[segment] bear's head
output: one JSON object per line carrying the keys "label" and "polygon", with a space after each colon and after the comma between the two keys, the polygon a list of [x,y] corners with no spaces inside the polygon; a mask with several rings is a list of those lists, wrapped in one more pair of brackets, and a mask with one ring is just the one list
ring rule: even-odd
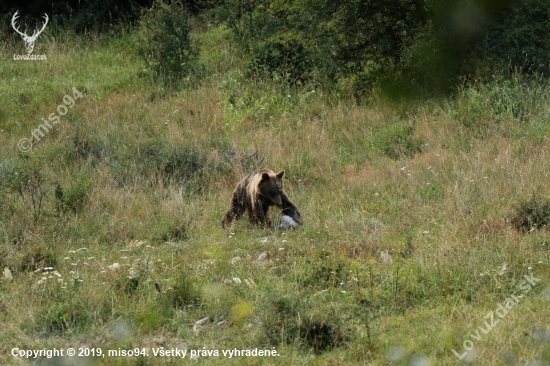
{"label": "bear's head", "polygon": [[284,170],[282,170],[276,174],[271,171],[266,171],[262,172],[262,176],[258,185],[258,190],[261,195],[271,200],[273,204],[279,207],[282,207],[282,200],[281,195],[283,191],[283,185],[282,178],[284,174]]}

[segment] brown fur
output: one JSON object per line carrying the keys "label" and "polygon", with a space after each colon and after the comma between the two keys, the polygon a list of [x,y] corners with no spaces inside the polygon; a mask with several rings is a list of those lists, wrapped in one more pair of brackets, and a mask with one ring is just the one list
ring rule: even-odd
{"label": "brown fur", "polygon": [[287,215],[291,217],[299,224],[303,223],[301,216],[295,205],[290,201],[283,190],[283,185],[282,178],[285,170],[275,173],[271,170],[262,170],[256,173],[252,173],[247,176],[238,183],[233,193],[229,210],[226,213],[222,221],[222,227],[230,226],[233,221],[239,219],[247,210],[250,222],[265,225],[270,225],[271,221],[267,214],[269,207],[273,205],[281,208],[283,215]]}

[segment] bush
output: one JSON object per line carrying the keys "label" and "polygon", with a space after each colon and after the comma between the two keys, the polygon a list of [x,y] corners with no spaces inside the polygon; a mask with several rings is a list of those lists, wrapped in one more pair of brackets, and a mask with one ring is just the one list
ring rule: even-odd
{"label": "bush", "polygon": [[0,23],[9,25],[12,15],[18,10],[22,21],[28,24],[33,20],[41,18],[44,13],[49,14],[51,24],[47,28],[49,31],[53,24],[60,25],[65,29],[70,28],[79,33],[88,33],[92,31],[108,32],[112,30],[114,25],[121,23],[125,23],[134,22],[139,16],[140,10],[142,6],[146,6],[150,4],[150,0],[91,0],[83,1],[63,0],[51,2],[47,2],[37,0],[33,0],[20,3],[14,3],[3,1],[0,6]]}
{"label": "bush", "polygon": [[203,174],[206,163],[206,159],[203,153],[193,148],[180,148],[167,153],[166,159],[163,163],[162,174],[163,179],[167,184],[171,182],[177,183],[191,180],[194,178],[198,178]]}
{"label": "bush", "polygon": [[106,143],[98,138],[96,133],[89,131],[84,131],[77,125],[75,132],[71,138],[71,149],[69,155],[69,159],[78,161],[90,159],[94,163],[104,160],[107,157],[108,151]]}
{"label": "bush", "polygon": [[158,75],[175,76],[189,74],[193,63],[197,58],[199,53],[197,45],[190,38],[191,27],[189,15],[182,4],[176,1],[168,4],[161,1],[156,1],[151,8],[144,11],[140,23],[140,30],[136,47],[137,52],[144,60],[148,69]]}
{"label": "bush", "polygon": [[325,309],[324,315],[316,314],[307,310],[305,304],[301,301],[284,296],[286,297],[280,297],[272,301],[267,317],[264,321],[264,329],[266,337],[271,344],[276,345],[283,343],[299,345],[306,349],[311,350],[318,354],[325,352],[337,347],[343,346],[348,340],[344,333],[344,328],[340,320],[335,314],[333,309]]}
{"label": "bush", "polygon": [[[435,2],[420,0],[359,1],[331,1],[295,0],[280,2],[265,0],[227,0],[217,7],[217,13],[232,31],[242,52],[246,54],[252,69],[285,75],[299,81],[321,75],[329,80],[342,79],[351,84],[352,88],[370,90],[374,84],[396,96],[415,96],[419,90],[426,90],[431,94],[451,91],[462,76],[468,79],[480,76],[492,76],[496,70],[506,69],[548,73],[548,61],[550,54],[550,40],[539,36],[550,32],[550,7],[545,0],[529,0],[517,2],[502,0],[450,0]],[[361,96],[361,90],[353,91]]]}
{"label": "bush", "polygon": [[168,222],[158,222],[157,226],[152,235],[151,240],[154,242],[162,243],[176,241],[184,241],[189,239],[188,226],[181,224],[177,224],[172,221]]}
{"label": "bush", "polygon": [[251,64],[255,70],[260,72],[261,74],[266,73],[278,72],[284,77],[293,81],[303,81],[309,79],[313,71],[314,64],[311,59],[312,53],[307,47],[304,37],[293,33],[287,33],[274,36],[263,41],[258,42],[251,51]]}
{"label": "bush", "polygon": [[469,80],[479,77],[490,77],[503,71],[508,77],[514,72],[521,71],[529,73],[548,73],[548,61],[550,54],[550,41],[540,35],[550,32],[550,6],[544,0],[509,1],[503,0],[485,0],[448,0],[434,3],[428,6],[427,11],[431,20],[413,32],[405,49],[399,66],[407,76],[407,80],[432,89],[445,90],[452,88],[461,77]]}
{"label": "bush", "polygon": [[[33,272],[40,268],[57,266],[57,257],[55,251],[47,246],[45,243],[34,243],[22,249],[23,255],[18,258],[10,264],[15,266],[18,271],[25,272]],[[9,259],[13,261],[13,258]]]}
{"label": "bush", "polygon": [[88,194],[89,194],[93,187],[93,183],[88,175],[82,175],[74,182],[72,182],[70,186],[64,188],[58,183],[56,183],[55,194],[57,202],[57,209],[64,212],[70,211],[74,213],[78,213],[84,208],[87,201]]}
{"label": "bush", "polygon": [[550,31],[550,7],[547,1],[539,0],[525,0],[517,2],[498,2],[500,6],[494,10],[491,21],[486,28],[479,46],[480,59],[493,59],[500,60],[502,64],[509,66],[513,69],[522,68],[526,71],[548,73],[548,62],[550,54],[550,39],[540,36]]}
{"label": "bush", "polygon": [[204,188],[204,182],[208,168],[208,163],[205,153],[193,147],[182,147],[172,146],[162,141],[152,140],[139,147],[138,154],[139,158],[136,162],[139,170],[139,174],[147,178],[161,178],[164,185],[181,184],[185,185],[189,192],[200,193]]}
{"label": "bush", "polygon": [[228,0],[218,7],[218,14],[233,32],[236,40],[242,51],[249,55],[251,66],[255,69],[285,75],[292,79],[301,81],[320,75],[329,79],[360,72],[368,65],[372,69],[372,63],[384,64],[400,58],[407,32],[411,32],[423,19],[423,0],[394,0],[382,2],[348,1],[329,1],[297,0],[278,2],[266,0],[260,1]]}
{"label": "bush", "polygon": [[133,148],[112,155],[116,157],[110,165],[111,175],[121,187],[139,182],[143,182],[146,186],[155,186],[159,183],[165,186],[180,185],[184,187],[186,194],[202,194],[207,187],[207,180],[211,172],[217,168],[207,158],[207,153],[192,146],[178,146],[159,139],[153,139],[137,145],[137,149]]}
{"label": "bush", "polygon": [[47,307],[42,311],[37,320],[37,323],[41,330],[47,334],[60,335],[66,333],[72,333],[83,330],[89,327],[93,324],[93,319],[88,308],[87,308],[81,303],[74,299],[72,299],[65,303],[56,303],[51,307]]}
{"label": "bush", "polygon": [[31,212],[34,224],[37,224],[43,212],[45,200],[49,191],[48,186],[48,179],[44,172],[44,168],[46,161],[41,156],[30,154],[23,154],[17,164],[14,170],[8,180],[10,181],[9,185],[12,190],[18,193],[28,212]]}
{"label": "bush", "polygon": [[166,290],[166,293],[162,293],[161,300],[162,304],[178,309],[182,309],[188,306],[196,304],[200,301],[201,293],[200,289],[196,281],[195,281],[185,274],[181,274],[177,279],[172,289]]}

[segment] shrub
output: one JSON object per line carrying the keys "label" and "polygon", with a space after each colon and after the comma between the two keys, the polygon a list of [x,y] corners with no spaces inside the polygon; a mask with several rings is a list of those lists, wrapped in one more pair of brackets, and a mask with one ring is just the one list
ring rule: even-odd
{"label": "shrub", "polygon": [[57,203],[57,209],[64,212],[69,211],[77,213],[83,209],[86,203],[87,196],[93,187],[93,183],[89,176],[83,175],[65,189],[57,181],[55,191],[55,195]]}
{"label": "shrub", "polygon": [[207,186],[206,181],[211,171],[215,171],[216,167],[208,158],[206,152],[193,146],[177,146],[164,140],[154,139],[138,144],[136,148],[132,147],[116,152],[112,161],[109,165],[111,175],[121,187],[138,182],[142,182],[149,186],[160,183],[166,186],[173,185],[180,185],[184,186],[186,194],[202,193]]}
{"label": "shrub", "polygon": [[[543,0],[510,1],[502,0],[448,0],[436,2],[420,0],[363,1],[357,0],[320,1],[306,0],[277,1],[263,0],[227,0],[218,5],[217,13],[232,31],[240,48],[249,57],[252,69],[285,75],[294,80],[301,80],[321,75],[329,79],[344,79],[354,88],[371,90],[373,83],[395,96],[416,96],[419,89],[430,93],[447,92],[463,77],[492,76],[496,70],[506,69],[548,73],[548,60],[550,53],[550,41],[540,35],[550,31],[550,6]],[[362,90],[353,90],[358,96]]]}
{"label": "shrub", "polygon": [[300,327],[300,337],[308,347],[314,350],[314,352],[319,353],[329,350],[342,344],[344,339],[339,330],[332,324],[317,320],[311,319],[306,319]]}
{"label": "shrub", "polygon": [[427,6],[426,10],[431,20],[421,27],[413,29],[399,66],[407,75],[407,80],[413,80],[420,85],[428,86],[432,89],[449,90],[461,77],[470,80],[476,77],[490,77],[503,72],[508,75],[519,70],[530,73],[548,73],[548,57],[550,53],[550,41],[540,35],[550,32],[550,7],[546,1],[540,0],[513,1],[499,0],[491,1],[483,0],[448,0],[431,3]]}
{"label": "shrub", "polygon": [[29,272],[33,272],[40,268],[57,266],[57,257],[55,251],[52,249],[47,247],[47,245],[43,243],[34,243],[24,249],[24,253],[16,262],[17,267],[16,269],[23,272],[27,271]]}
{"label": "shrub", "polygon": [[183,147],[172,146],[163,141],[151,140],[138,147],[138,154],[139,158],[136,161],[136,165],[139,175],[148,178],[160,178],[165,185],[178,184],[184,184],[189,193],[201,193],[204,188],[204,179],[206,178],[209,165],[205,153],[191,146]]}
{"label": "shrub", "polygon": [[238,301],[230,310],[229,316],[234,325],[238,327],[242,327],[248,318],[255,313],[255,308],[253,304],[249,302],[245,301]]}
{"label": "shrub", "polygon": [[45,13],[49,14],[51,25],[48,25],[47,30],[50,35],[57,30],[57,24],[65,33],[67,28],[74,29],[76,32],[88,34],[93,31],[107,32],[113,30],[113,25],[120,23],[126,23],[135,21],[138,17],[140,8],[149,4],[151,0],[92,0],[76,2],[71,0],[59,0],[61,1],[50,2],[30,1],[18,4],[3,2],[0,16],[1,24],[10,25],[10,19],[15,11],[19,11],[22,16],[22,20],[29,22],[32,19],[40,18]]}
{"label": "shrub", "polygon": [[140,30],[136,47],[138,55],[142,57],[146,64],[148,69],[158,75],[176,76],[190,73],[193,63],[198,57],[198,47],[190,38],[191,27],[190,18],[182,3],[177,1],[169,3],[157,0],[151,8],[144,11],[140,23]]}
{"label": "shrub", "polygon": [[332,1],[294,0],[286,2],[229,0],[218,7],[218,14],[234,33],[236,40],[242,51],[249,55],[250,62],[254,69],[281,74],[299,82],[321,74],[330,80],[340,75],[352,74],[361,71],[368,62],[383,64],[400,58],[407,32],[415,28],[417,23],[422,21],[423,0],[394,0],[382,2],[346,1]]}
{"label": "shrub", "polygon": [[88,309],[81,303],[74,299],[67,302],[69,303],[57,303],[52,306],[54,307],[46,307],[42,312],[38,318],[38,324],[45,333],[59,335],[66,333],[71,333],[88,328],[93,324],[93,320]]}
{"label": "shrub", "polygon": [[264,323],[265,334],[270,342],[275,345],[282,343],[292,344],[296,343],[307,349],[312,349],[315,353],[320,354],[324,352],[343,345],[348,339],[344,334],[342,325],[333,312],[333,309],[327,309],[324,315],[314,314],[306,309],[305,305],[300,301],[285,296],[277,299],[271,303],[270,312]]}
{"label": "shrub", "polygon": [[523,68],[527,71],[543,72],[548,73],[548,61],[550,53],[550,40],[545,37],[541,37],[541,34],[548,34],[550,27],[550,7],[545,0],[525,0],[518,2],[510,2],[498,1],[496,6],[490,9],[492,18],[486,28],[479,46],[480,59],[493,59],[500,60],[502,64],[510,66],[514,69]]}
{"label": "shrub", "polygon": [[188,229],[187,225],[177,224],[172,221],[168,222],[162,222],[158,223],[154,233],[151,239],[154,242],[159,242],[161,243],[175,241],[184,241],[189,238]]}
{"label": "shrub", "polygon": [[219,158],[219,160],[216,169],[223,174],[229,174],[236,171],[248,172],[260,170],[265,162],[265,157],[257,150],[252,150],[248,152],[243,152],[236,148],[235,144],[228,139],[224,138],[213,138],[210,139],[210,147],[215,150]]}
{"label": "shrub", "polygon": [[174,181],[175,182],[189,181],[201,174],[205,165],[205,158],[203,154],[194,148],[182,148],[180,149],[176,149],[168,153],[164,162],[162,170],[162,174],[163,178],[166,183]]}
{"label": "shrub", "polygon": [[308,46],[305,41],[306,37],[290,32],[289,33],[279,34],[265,40],[260,41],[251,49],[251,64],[255,70],[262,74],[267,73],[278,72],[284,77],[293,81],[303,81],[309,78],[313,71],[314,64],[312,58],[312,52],[307,48]]}
{"label": "shrub", "polygon": [[192,280],[189,276],[182,274],[177,278],[173,288],[166,291],[166,293],[162,293],[161,301],[166,305],[177,309],[181,309],[187,306],[195,304],[200,300],[201,293],[197,283]]}
{"label": "shrub", "polygon": [[71,160],[76,160],[76,161],[89,159],[95,163],[104,160],[107,156],[107,144],[103,141],[96,137],[91,137],[97,135],[89,131],[84,131],[77,125],[75,132],[71,138],[71,144],[72,144],[69,156]]}
{"label": "shrub", "polygon": [[45,160],[38,156],[29,154],[22,155],[10,177],[10,187],[19,194],[23,203],[31,213],[35,225],[39,220],[43,212],[44,202],[48,192],[48,180],[44,173]]}

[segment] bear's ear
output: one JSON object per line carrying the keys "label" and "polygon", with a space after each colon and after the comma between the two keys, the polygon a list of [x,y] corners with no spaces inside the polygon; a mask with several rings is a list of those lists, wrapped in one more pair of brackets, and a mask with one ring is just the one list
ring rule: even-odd
{"label": "bear's ear", "polygon": [[276,174],[277,177],[281,179],[282,179],[282,178],[284,174],[284,170],[282,170],[277,173]]}
{"label": "bear's ear", "polygon": [[262,175],[262,177],[260,182],[262,182],[266,181],[270,179],[270,177],[268,173],[264,172]]}

